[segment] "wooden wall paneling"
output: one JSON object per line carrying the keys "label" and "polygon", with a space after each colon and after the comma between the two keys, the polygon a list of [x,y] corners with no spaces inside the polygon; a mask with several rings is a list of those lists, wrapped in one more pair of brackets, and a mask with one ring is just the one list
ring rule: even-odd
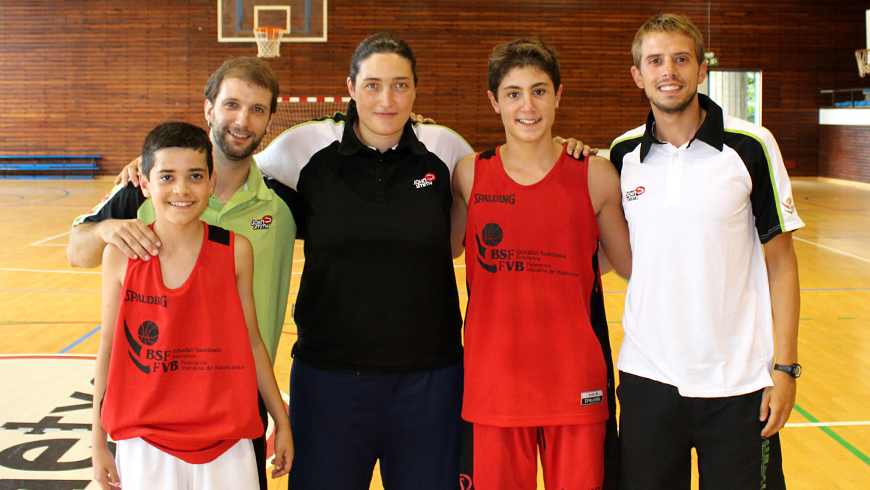
{"label": "wooden wall paneling", "polygon": [[[784,156],[798,162],[793,175],[819,174],[817,109],[820,102],[818,91],[834,84],[859,84],[849,44],[863,45],[864,5],[854,0],[833,3],[801,0],[713,2],[711,25],[707,25],[707,1],[627,1],[622,2],[551,0],[541,2],[484,0],[476,2],[453,0],[393,3],[371,0],[333,0],[329,2],[329,42],[283,44],[281,58],[270,60],[282,83],[282,95],[344,96],[350,53],[364,37],[384,29],[404,37],[416,51],[420,81],[415,109],[457,130],[477,149],[488,148],[503,141],[501,125],[486,99],[486,58],[494,45],[520,36],[540,38],[552,44],[560,55],[565,91],[555,130],[559,134],[578,137],[595,146],[606,147],[617,136],[643,122],[649,104],[630,79],[630,44],[637,28],[654,13],[670,11],[688,14],[707,37],[708,28],[723,69],[762,69],[764,76],[764,123],[779,140]],[[217,43],[216,0],[157,0],[146,2],[127,0],[6,0],[0,4],[0,96],[5,110],[0,121],[0,154],[102,154],[105,172],[113,173],[137,154],[145,133],[164,120],[179,119],[202,125],[202,88],[210,73],[226,58],[257,53],[254,43]]]}
{"label": "wooden wall paneling", "polygon": [[820,131],[820,145],[819,149],[820,171],[819,176],[870,183],[870,158],[870,126],[844,126],[822,125]]}

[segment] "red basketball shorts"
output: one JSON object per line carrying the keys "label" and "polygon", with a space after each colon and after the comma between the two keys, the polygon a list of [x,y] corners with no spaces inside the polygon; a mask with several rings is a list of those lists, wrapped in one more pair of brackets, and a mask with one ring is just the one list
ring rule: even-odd
{"label": "red basketball shorts", "polygon": [[516,427],[508,428],[474,424],[472,430],[466,433],[463,451],[472,452],[471,458],[464,454],[464,460],[471,459],[472,474],[463,476],[464,489],[472,488],[476,490],[535,490],[537,486],[537,461],[540,454],[545,487],[549,489],[597,489],[602,487],[604,474],[604,456],[605,422],[591,424],[536,427]]}

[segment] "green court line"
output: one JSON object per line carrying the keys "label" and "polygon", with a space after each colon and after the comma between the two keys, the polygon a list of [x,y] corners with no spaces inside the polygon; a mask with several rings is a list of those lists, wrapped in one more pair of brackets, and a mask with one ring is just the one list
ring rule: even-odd
{"label": "green court line", "polygon": [[810,321],[814,319],[811,318],[800,318],[800,321]]}
{"label": "green court line", "polygon": [[[870,458],[852,445],[827,426],[820,426],[819,428],[846,449],[866,464],[870,466]],[[821,422],[795,403],[794,409],[803,416],[814,423],[819,423]]]}
{"label": "green court line", "polygon": [[857,319],[854,317],[839,317],[838,320],[852,320]]}

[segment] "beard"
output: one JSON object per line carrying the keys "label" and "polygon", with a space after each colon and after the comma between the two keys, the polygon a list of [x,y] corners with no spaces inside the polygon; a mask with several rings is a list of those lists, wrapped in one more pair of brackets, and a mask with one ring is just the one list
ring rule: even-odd
{"label": "beard", "polygon": [[648,97],[651,102],[663,113],[668,114],[678,114],[683,112],[690,106],[697,96],[697,90],[683,100],[672,101],[668,104],[656,97],[654,98]]}
{"label": "beard", "polygon": [[240,148],[232,148],[227,141],[226,137],[227,133],[226,126],[220,126],[215,125],[212,129],[212,140],[218,150],[231,160],[243,160],[249,158],[256,150],[265,135],[265,130],[260,135],[253,134],[248,144]]}

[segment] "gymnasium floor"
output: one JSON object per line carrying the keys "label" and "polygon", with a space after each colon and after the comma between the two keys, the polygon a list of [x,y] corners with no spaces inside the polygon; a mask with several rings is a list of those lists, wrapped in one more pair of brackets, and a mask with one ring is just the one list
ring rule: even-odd
{"label": "gymnasium floor", "polygon": [[[111,178],[102,177],[95,180],[0,180],[0,392],[0,488],[32,488],[23,481],[60,480],[50,488],[96,489],[89,466],[91,377],[99,340],[100,304],[100,271],[71,269],[66,262],[65,247],[71,220],[98,202],[111,186]],[[799,347],[804,373],[798,383],[797,403],[789,424],[782,432],[786,477],[791,490],[870,489],[870,229],[870,186],[812,179],[794,179],[793,184],[797,209],[807,226],[796,233],[795,244],[800,266],[802,305]],[[615,355],[622,337],[620,318],[626,283],[611,273],[603,278]],[[295,327],[288,315],[275,369],[280,387],[286,392],[291,361],[289,353],[295,338]],[[291,295],[297,291],[303,259],[301,244],[297,244]],[[464,270],[462,259],[457,262],[457,280],[464,291]],[[280,480],[269,488],[287,488]],[[372,489],[382,488],[376,475]]]}

